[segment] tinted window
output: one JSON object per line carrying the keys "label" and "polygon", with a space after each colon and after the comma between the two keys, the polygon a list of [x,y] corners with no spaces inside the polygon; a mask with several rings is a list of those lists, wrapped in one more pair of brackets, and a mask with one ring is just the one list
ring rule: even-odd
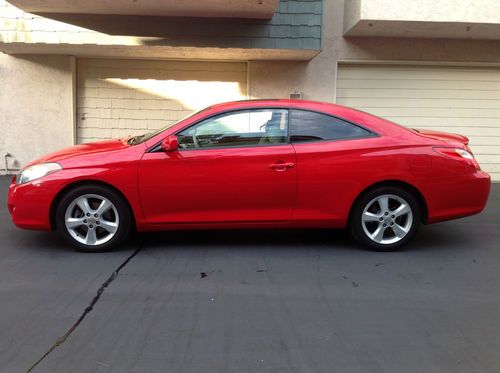
{"label": "tinted window", "polygon": [[242,146],[265,145],[285,143],[287,140],[288,110],[278,109],[258,109],[227,113],[210,118],[182,131],[178,135],[180,149],[188,149],[205,148],[227,146]]}
{"label": "tinted window", "polygon": [[291,117],[290,127],[291,135],[291,141],[296,142],[300,142],[324,140],[347,139],[371,136],[370,132],[360,127],[342,120],[338,118],[315,112],[299,110],[291,110]]}

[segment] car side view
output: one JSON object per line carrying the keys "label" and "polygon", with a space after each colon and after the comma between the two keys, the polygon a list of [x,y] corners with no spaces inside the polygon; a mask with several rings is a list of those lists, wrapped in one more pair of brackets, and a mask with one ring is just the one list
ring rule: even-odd
{"label": "car side view", "polygon": [[95,252],[107,250],[123,242],[132,230],[139,232],[188,229],[251,228],[349,228],[357,241],[374,250],[391,251],[403,247],[416,233],[420,225],[463,217],[481,212],[488,200],[491,177],[480,169],[464,136],[441,132],[406,128],[381,118],[353,109],[333,104],[300,100],[251,100],[214,105],[153,133],[128,138],[76,145],[41,157],[23,168],[10,184],[8,206],[13,222],[20,228],[56,231],[80,251]]}

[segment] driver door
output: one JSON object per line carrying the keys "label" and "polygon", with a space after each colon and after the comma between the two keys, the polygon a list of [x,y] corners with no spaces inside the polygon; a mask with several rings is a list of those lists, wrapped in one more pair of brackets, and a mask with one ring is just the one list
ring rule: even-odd
{"label": "driver door", "polygon": [[139,191],[145,217],[148,223],[158,224],[169,223],[202,223],[286,221],[290,219],[295,196],[297,174],[294,148],[288,142],[288,109],[253,109],[224,113],[204,120],[178,133],[179,149],[174,152],[157,151],[145,153],[140,165],[139,174]]}

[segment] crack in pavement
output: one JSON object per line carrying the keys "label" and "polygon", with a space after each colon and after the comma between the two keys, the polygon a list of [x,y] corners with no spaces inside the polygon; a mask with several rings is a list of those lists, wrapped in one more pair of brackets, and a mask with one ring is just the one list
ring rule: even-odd
{"label": "crack in pavement", "polygon": [[52,346],[27,370],[27,373],[31,372],[46,358],[59,346],[64,343],[67,339],[76,329],[84,319],[93,309],[96,304],[99,300],[104,291],[115,279],[123,268],[140,252],[142,248],[142,243],[137,248],[109,277],[98,289],[96,294],[81,315],[73,325],[69,328],[65,334],[58,338]]}

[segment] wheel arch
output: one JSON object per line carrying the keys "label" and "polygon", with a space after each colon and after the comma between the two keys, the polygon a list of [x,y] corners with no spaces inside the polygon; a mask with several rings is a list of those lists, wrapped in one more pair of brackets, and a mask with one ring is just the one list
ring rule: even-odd
{"label": "wheel arch", "polygon": [[382,187],[397,187],[406,190],[411,193],[416,199],[419,205],[421,212],[421,221],[423,224],[427,224],[428,218],[428,207],[425,198],[422,193],[418,188],[411,184],[407,182],[399,180],[392,180],[388,180],[380,181],[370,185],[360,192],[354,200],[350,208],[349,213],[349,222],[351,219],[351,215],[353,211],[354,207],[359,199],[365,194],[377,188]]}
{"label": "wheel arch", "polygon": [[64,195],[71,190],[77,187],[84,186],[90,186],[95,185],[105,187],[112,190],[118,194],[122,198],[126,204],[129,210],[131,218],[131,228],[134,229],[136,228],[136,220],[134,212],[130,203],[125,195],[117,188],[111,184],[97,180],[87,179],[85,180],[79,180],[71,183],[67,185],[58,192],[54,198],[51,204],[50,211],[50,225],[52,230],[56,230],[57,227],[56,222],[56,215],[57,207],[61,200]]}

